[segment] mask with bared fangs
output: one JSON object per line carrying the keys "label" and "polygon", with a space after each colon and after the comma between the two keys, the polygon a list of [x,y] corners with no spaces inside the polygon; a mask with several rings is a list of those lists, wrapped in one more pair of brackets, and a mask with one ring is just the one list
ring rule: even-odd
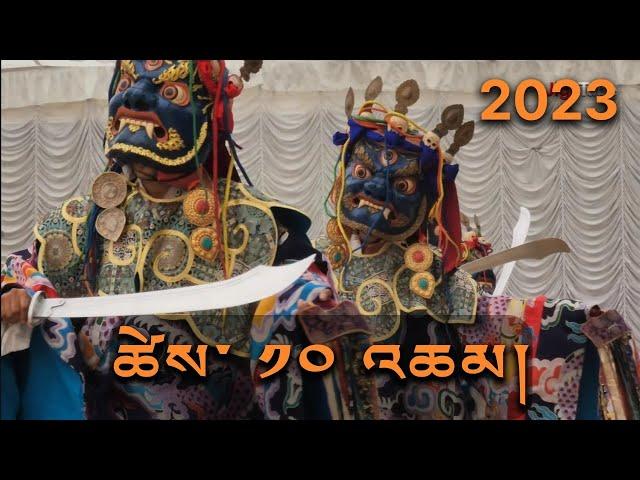
{"label": "mask with bared fangs", "polygon": [[120,71],[109,104],[109,116],[106,134],[106,156],[122,164],[140,163],[168,173],[189,172],[196,169],[196,152],[201,163],[210,155],[212,142],[211,113],[214,101],[195,70],[192,88],[193,106],[190,91],[190,60],[122,60],[120,64]]}
{"label": "mask with bared fangs", "polygon": [[346,165],[344,191],[341,203],[342,220],[347,226],[360,231],[367,232],[372,229],[372,236],[389,240],[401,240],[413,235],[424,220],[428,204],[425,189],[425,182],[421,181],[419,153],[387,148],[382,144],[363,138],[356,142],[351,155]]}

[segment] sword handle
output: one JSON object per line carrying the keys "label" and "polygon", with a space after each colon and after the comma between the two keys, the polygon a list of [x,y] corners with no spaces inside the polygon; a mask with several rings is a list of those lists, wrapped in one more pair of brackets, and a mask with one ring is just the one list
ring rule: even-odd
{"label": "sword handle", "polygon": [[34,320],[34,315],[36,308],[44,299],[44,293],[41,291],[37,291],[32,298],[28,310],[27,323],[31,326],[35,326],[40,321],[37,316]]}

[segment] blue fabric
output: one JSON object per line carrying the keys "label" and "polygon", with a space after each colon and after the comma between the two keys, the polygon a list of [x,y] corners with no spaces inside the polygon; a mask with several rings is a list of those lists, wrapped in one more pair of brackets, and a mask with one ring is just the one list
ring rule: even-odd
{"label": "blue fabric", "polygon": [[600,420],[599,407],[598,403],[599,395],[599,378],[600,364],[597,349],[591,342],[588,342],[585,348],[585,354],[582,376],[580,381],[576,419],[579,420]]}
{"label": "blue fabric", "polygon": [[[32,335],[30,347],[29,347],[23,387],[21,393],[21,407],[20,418],[28,420],[46,419],[51,420],[80,420],[85,418],[84,411],[83,382],[79,373],[63,360],[58,355],[45,341],[41,328],[35,328]],[[4,397],[4,379],[2,396]]]}
{"label": "blue fabric", "polygon": [[345,133],[341,132],[335,132],[333,136],[333,144],[337,146],[342,145],[344,145],[349,137],[349,135]]}
{"label": "blue fabric", "polygon": [[443,166],[443,177],[445,182],[449,182],[453,183],[459,171],[459,164],[451,165],[448,164]]}
{"label": "blue fabric", "polygon": [[3,420],[13,420],[17,419],[20,402],[20,393],[17,381],[15,359],[15,354],[8,354],[0,359],[0,418]]}

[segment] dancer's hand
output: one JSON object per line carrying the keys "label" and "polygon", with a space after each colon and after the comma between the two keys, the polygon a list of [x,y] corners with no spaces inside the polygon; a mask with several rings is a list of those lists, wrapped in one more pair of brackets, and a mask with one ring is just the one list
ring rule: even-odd
{"label": "dancer's hand", "polygon": [[1,316],[2,322],[7,322],[8,324],[21,323],[27,323],[29,305],[30,305],[31,298],[23,288],[14,288],[9,291],[1,295]]}

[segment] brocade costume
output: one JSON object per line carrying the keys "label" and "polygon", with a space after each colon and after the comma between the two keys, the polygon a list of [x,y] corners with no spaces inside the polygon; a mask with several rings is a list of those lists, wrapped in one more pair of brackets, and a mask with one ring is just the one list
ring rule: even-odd
{"label": "brocade costume", "polygon": [[[471,235],[463,243],[455,180],[459,168],[452,158],[473,136],[473,122],[463,123],[464,108],[457,104],[444,109],[440,123],[430,132],[406,117],[408,107],[417,101],[420,89],[414,80],[405,81],[396,91],[397,104],[393,110],[375,101],[383,86],[379,76],[365,90],[365,102],[355,114],[353,90],[349,90],[345,104],[349,128],[334,135],[334,143],[341,146],[334,186],[329,196],[335,211],[327,226],[327,235],[314,242],[332,263],[339,294],[354,302],[369,325],[373,342],[398,346],[400,373],[383,368],[376,371],[380,417],[388,419],[554,419],[639,418],[638,356],[634,353],[629,329],[615,311],[604,312],[573,300],[552,300],[543,296],[529,300],[490,295],[495,281],[491,272],[482,272],[474,278],[458,266],[490,253],[490,246]],[[455,366],[461,366],[465,347],[473,345],[506,345],[503,380],[492,374],[468,375],[456,370],[449,378],[417,378],[409,373],[419,345],[450,345]],[[520,405],[514,344],[528,344],[527,392],[525,405]],[[617,334],[594,344],[593,325],[600,321],[603,328],[616,327]],[[454,140],[445,152],[439,141],[450,131],[455,131]],[[486,359],[496,363],[490,352]]]}
{"label": "brocade costume", "polygon": [[[2,270],[2,294],[14,288],[44,292],[49,297],[73,297],[144,292],[219,281],[241,274],[259,265],[278,265],[316,254],[306,235],[310,222],[304,214],[269,198],[241,182],[233,166],[240,167],[230,135],[233,127],[231,104],[244,85],[240,77],[228,73],[223,61],[119,61],[111,90],[105,144],[108,168],[93,184],[92,195],[69,199],[35,226],[33,248],[9,256]],[[29,350],[3,357],[3,418],[91,418],[120,419],[373,418],[375,403],[373,383],[359,375],[362,353],[370,343],[365,322],[342,329],[321,318],[325,310],[347,308],[335,295],[328,264],[317,254],[316,261],[296,283],[280,294],[251,305],[179,315],[157,315],[76,319],[50,318],[34,330]],[[152,352],[160,368],[152,378],[116,376],[113,369],[121,345],[140,342],[118,333],[121,326],[132,327],[147,341],[157,335],[165,335]],[[340,352],[338,366],[323,374],[302,373],[296,358],[306,345],[321,342]],[[169,365],[168,345],[193,345],[191,356],[197,360],[196,345],[208,344],[204,377],[192,369],[182,372]],[[283,372],[264,379],[259,378],[265,367],[257,361],[265,345],[271,343],[292,345],[292,358]],[[132,173],[132,164],[156,168],[156,179],[171,186],[163,197],[154,199]],[[248,60],[241,72],[245,80],[260,67]],[[229,353],[222,355],[215,347],[229,345]]]}

